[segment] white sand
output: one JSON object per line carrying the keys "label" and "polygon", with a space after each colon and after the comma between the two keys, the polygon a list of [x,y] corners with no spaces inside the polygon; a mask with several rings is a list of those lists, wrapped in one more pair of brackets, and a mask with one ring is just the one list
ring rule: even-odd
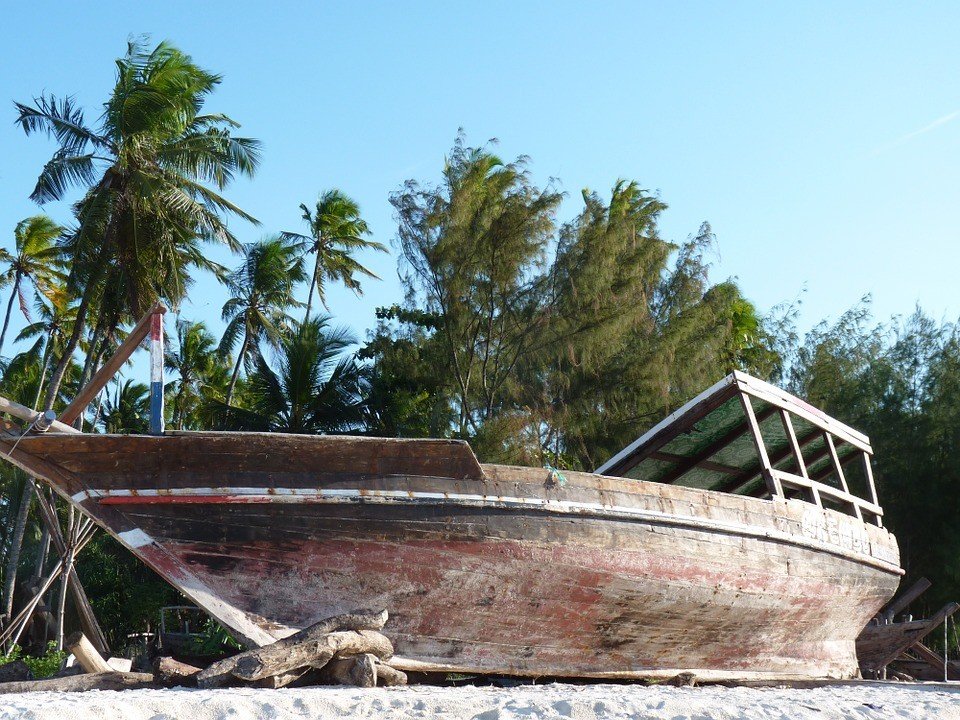
{"label": "white sand", "polygon": [[76,693],[35,693],[0,696],[0,720],[140,719],[145,720],[225,720],[301,718],[356,718],[363,720],[433,718],[469,718],[473,720],[543,720],[554,717],[587,720],[594,718],[667,718],[671,720],[793,719],[874,718],[960,719],[960,686],[866,683],[806,689],[684,688],[613,685],[578,686],[559,684],[506,689],[465,687],[459,688],[414,687],[365,690],[343,688],[192,690],[141,690]]}

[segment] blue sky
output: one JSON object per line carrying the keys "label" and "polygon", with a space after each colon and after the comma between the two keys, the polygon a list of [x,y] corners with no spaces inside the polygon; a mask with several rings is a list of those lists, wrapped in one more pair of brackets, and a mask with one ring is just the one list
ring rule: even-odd
{"label": "blue sky", "polygon": [[[718,238],[713,279],[734,278],[762,311],[803,295],[802,325],[835,316],[871,292],[877,317],[909,313],[917,302],[938,319],[960,315],[957,286],[960,168],[960,49],[955,36],[960,10],[955,3],[588,3],[576,2],[388,3],[192,2],[134,3],[103,0],[92,3],[18,3],[6,7],[0,37],[0,242],[10,245],[15,222],[40,210],[27,197],[53,145],[39,136],[27,138],[14,125],[13,99],[25,101],[42,91],[75,95],[93,120],[113,81],[113,63],[131,32],[170,40],[225,79],[208,109],[228,113],[264,145],[264,164],[255,180],[236,183],[227,195],[262,221],[262,228],[233,224],[240,238],[252,241],[271,231],[301,229],[298,205],[338,186],[358,200],[378,240],[389,244],[396,230],[387,196],[406,179],[434,180],[460,126],[473,145],[497,137],[501,156],[529,155],[538,181],[556,177],[568,195],[562,217],[576,215],[583,186],[606,192],[617,178],[636,179],[669,203],[661,225],[665,237],[681,240],[708,219]],[[401,300],[394,255],[361,258],[384,278],[359,299],[336,287],[327,292],[334,315],[361,335],[374,324],[374,308]],[[201,279],[182,313],[220,328],[219,311],[226,294],[213,282]],[[44,209],[65,221],[66,203]]]}

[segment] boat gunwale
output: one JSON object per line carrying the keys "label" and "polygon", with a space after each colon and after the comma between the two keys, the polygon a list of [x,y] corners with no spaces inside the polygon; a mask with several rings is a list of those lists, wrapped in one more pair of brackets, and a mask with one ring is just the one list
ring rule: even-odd
{"label": "boat gunwale", "polygon": [[[393,503],[422,502],[459,503],[476,507],[521,507],[525,510],[689,527],[703,531],[726,533],[801,546],[871,566],[900,576],[905,572],[899,565],[873,555],[760,525],[716,520],[698,516],[608,504],[549,499],[550,492],[561,485],[597,492],[602,501],[604,493],[621,493],[629,496],[652,497],[699,506],[757,513],[787,520],[793,520],[780,508],[801,507],[864,528],[870,545],[874,545],[876,536],[896,542],[889,531],[835,510],[794,499],[763,498],[579,471],[561,471],[523,466],[477,463],[483,478],[462,478],[463,482],[489,482],[496,486],[520,482],[539,483],[555,478],[554,488],[545,487],[544,498],[520,498],[503,494],[466,494],[461,498],[450,492],[435,493],[436,497],[418,498],[406,490],[395,497],[379,496],[377,491],[356,489],[356,496],[338,500],[342,502]],[[276,442],[293,440],[299,444],[352,442],[388,445],[445,444],[463,446],[475,458],[469,444],[461,440],[422,438],[381,438],[341,435],[301,435],[285,433],[252,433],[229,431],[173,431],[158,435],[91,434],[54,434],[22,436],[16,451],[36,457],[77,481],[86,490],[68,496],[70,501],[82,507],[83,500],[119,496],[126,492],[148,501],[151,492],[117,489],[112,493],[91,488],[86,479],[52,459],[47,453],[32,454],[30,445],[55,438],[72,445],[121,440],[154,443],[170,442],[176,439],[226,439],[237,442],[254,437]],[[305,502],[308,489],[285,493],[286,488],[260,487],[263,502]],[[197,488],[157,490],[157,496],[198,495]],[[209,494],[228,498],[236,488],[210,487]],[[425,475],[416,477],[438,480],[457,480],[448,476]],[[336,497],[322,498],[318,497],[312,502],[337,502]],[[384,474],[379,477],[415,477],[409,474]],[[130,452],[141,458],[142,452],[138,450]]]}

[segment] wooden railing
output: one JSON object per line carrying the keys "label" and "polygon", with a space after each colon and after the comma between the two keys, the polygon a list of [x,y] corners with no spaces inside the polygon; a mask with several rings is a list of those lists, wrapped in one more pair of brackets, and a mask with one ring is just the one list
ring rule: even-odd
{"label": "wooden railing", "polygon": [[[823,508],[825,497],[862,521],[867,517],[882,528],[883,511],[879,504],[870,459],[872,450],[867,439],[838,422],[799,403],[792,397],[773,387],[752,378],[747,378],[739,386],[741,403],[760,461],[760,472],[772,497],[786,497],[784,487],[805,491],[810,502]],[[781,457],[772,462],[767,452],[758,421],[750,400],[751,395],[777,408],[788,442],[788,449]],[[839,482],[839,489],[810,476],[801,446],[819,435],[823,438],[825,453],[830,460],[823,476],[833,474]],[[864,499],[850,492],[843,466],[858,456],[862,459],[864,475],[870,498]],[[797,415],[816,427],[814,431],[804,442],[799,441],[792,422],[791,415]],[[791,456],[800,474],[791,473],[773,467],[775,462]],[[841,461],[836,448],[835,437],[853,447],[854,451]]]}

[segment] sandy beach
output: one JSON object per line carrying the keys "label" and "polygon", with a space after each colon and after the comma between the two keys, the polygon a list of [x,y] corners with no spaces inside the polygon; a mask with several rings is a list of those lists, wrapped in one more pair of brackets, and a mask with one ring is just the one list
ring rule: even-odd
{"label": "sandy beach", "polygon": [[469,718],[473,720],[544,720],[550,718],[589,720],[593,718],[668,718],[672,720],[784,720],[849,718],[864,719],[910,718],[947,720],[960,717],[960,688],[938,684],[900,684],[863,683],[807,689],[702,687],[688,688],[605,685],[579,686],[560,684],[505,689],[486,687],[437,688],[424,686],[359,690],[350,688],[187,690],[165,690],[95,691],[83,693],[32,693],[0,697],[0,719],[63,720],[78,718],[102,720],[238,720],[245,718],[355,718],[373,720],[384,718]]}

